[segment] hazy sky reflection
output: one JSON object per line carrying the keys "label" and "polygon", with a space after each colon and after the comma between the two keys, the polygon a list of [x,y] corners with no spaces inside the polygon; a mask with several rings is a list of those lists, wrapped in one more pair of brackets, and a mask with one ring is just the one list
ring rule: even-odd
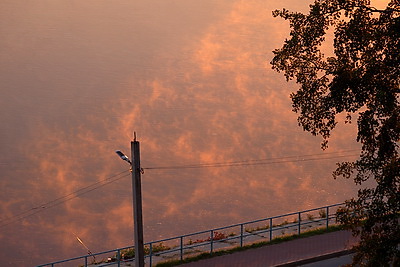
{"label": "hazy sky reflection", "polygon": [[[283,77],[270,69],[271,51],[280,46],[288,31],[287,24],[271,16],[271,10],[284,7],[295,10],[305,10],[308,3],[294,0],[268,1],[255,0],[237,1],[228,0],[118,1],[3,0],[0,15],[2,19],[0,26],[0,79],[2,96],[0,100],[0,172],[1,176],[0,217],[3,223],[13,222],[0,228],[0,258],[6,266],[26,266],[86,254],[75,238],[76,233],[93,252],[129,245],[133,243],[130,181],[129,172],[119,180],[79,197],[70,193],[129,169],[113,152],[118,148],[128,153],[133,130],[137,131],[141,147],[142,167],[148,167],[277,158],[321,153],[319,139],[306,134],[297,126],[296,115],[292,113],[289,95],[296,87],[293,83],[286,83]],[[143,193],[145,241],[151,240],[342,201],[354,193],[352,183],[332,180],[331,173],[337,159],[242,167],[159,170],[147,170],[143,177]],[[353,149],[358,147],[349,136],[354,133],[354,126],[340,126],[336,131],[327,153]],[[73,197],[70,201],[17,221],[9,219],[66,195]]]}

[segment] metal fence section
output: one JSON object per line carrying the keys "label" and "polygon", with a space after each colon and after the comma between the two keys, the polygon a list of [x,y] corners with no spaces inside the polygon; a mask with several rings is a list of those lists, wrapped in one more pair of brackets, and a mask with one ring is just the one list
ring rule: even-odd
{"label": "metal fence section", "polygon": [[[216,251],[230,249],[264,241],[270,241],[278,237],[293,235],[298,235],[304,232],[321,228],[329,228],[329,225],[336,224],[336,212],[343,203],[337,204],[266,218],[232,225],[188,234],[170,238],[145,243],[145,264],[148,266],[153,266],[158,263],[170,260],[182,260],[187,257],[192,257],[204,253],[213,253]],[[134,246],[130,246],[116,249],[68,259],[37,266],[37,267],[52,266],[118,266],[134,266]]]}

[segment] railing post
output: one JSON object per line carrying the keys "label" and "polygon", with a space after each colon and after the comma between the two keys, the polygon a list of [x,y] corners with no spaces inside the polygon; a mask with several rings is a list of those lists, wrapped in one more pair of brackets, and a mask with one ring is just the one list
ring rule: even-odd
{"label": "railing post", "polygon": [[[151,267],[153,264],[153,242],[150,242],[149,247],[149,266]],[[144,257],[144,261],[146,262],[146,254]],[[145,246],[143,246],[143,249],[145,249]]]}
{"label": "railing post", "polygon": [[210,241],[211,241],[210,248],[210,254],[214,253],[213,252],[213,237],[214,233],[212,229],[210,232],[211,233],[210,238],[211,238]]}
{"label": "railing post", "polygon": [[298,215],[298,235],[302,234],[301,233],[301,212],[299,212]]}
{"label": "railing post", "polygon": [[180,259],[182,262],[183,258],[183,236],[181,236],[180,239]]}
{"label": "railing post", "polygon": [[326,207],[326,229],[328,229],[329,225],[329,207],[330,206]]}
{"label": "railing post", "polygon": [[118,249],[117,252],[117,266],[120,267],[121,257],[120,249]]}
{"label": "railing post", "polygon": [[240,237],[240,247],[243,247],[243,232],[244,228],[243,230],[243,224],[239,225],[241,226],[240,234],[241,232]]}
{"label": "railing post", "polygon": [[270,230],[269,241],[273,240],[272,239],[272,230],[273,224],[272,223],[272,219],[271,217],[269,221],[271,222],[269,222],[270,228],[269,226]]}
{"label": "railing post", "polygon": [[87,267],[88,266],[88,262],[87,258],[89,257],[85,256],[85,265],[83,266]]}

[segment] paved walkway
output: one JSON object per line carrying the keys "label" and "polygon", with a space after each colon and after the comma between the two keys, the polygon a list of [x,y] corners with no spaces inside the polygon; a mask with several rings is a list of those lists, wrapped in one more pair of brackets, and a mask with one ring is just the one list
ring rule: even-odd
{"label": "paved walkway", "polygon": [[292,264],[295,262],[310,259],[351,249],[351,247],[358,241],[351,234],[349,231],[338,231],[330,233],[304,238],[273,245],[238,252],[231,254],[181,265],[185,267],[200,267],[204,266],[211,267],[220,267],[224,266],[235,267],[249,267],[282,266],[295,266],[298,264]]}

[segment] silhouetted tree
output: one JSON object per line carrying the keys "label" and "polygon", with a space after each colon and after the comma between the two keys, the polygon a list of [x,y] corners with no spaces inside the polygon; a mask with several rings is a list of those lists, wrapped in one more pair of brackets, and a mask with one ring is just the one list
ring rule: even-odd
{"label": "silhouetted tree", "polygon": [[[343,162],[338,164],[334,177],[352,178],[356,184],[364,186],[358,192],[358,197],[346,201],[346,206],[338,212],[338,220],[352,229],[354,234],[361,238],[353,263],[370,266],[385,266],[391,263],[399,264],[399,250],[400,230],[399,225],[400,199],[399,195],[400,169],[399,147],[400,131],[400,0],[391,0],[385,9],[378,9],[372,6],[368,0],[315,0],[308,14],[291,12],[285,9],[273,11],[273,16],[279,16],[290,22],[290,38],[285,41],[283,47],[274,51],[274,57],[271,64],[278,72],[283,72],[287,80],[295,80],[300,86],[297,92],[291,94],[293,110],[299,114],[298,122],[304,129],[314,135],[321,135],[323,139],[322,148],[326,148],[331,132],[338,123],[337,114],[346,114],[345,123],[351,123],[352,118],[357,120],[358,131],[356,139],[362,146],[359,159],[353,162]],[[325,41],[327,34],[333,33],[332,56],[326,58],[320,48]],[[374,179],[374,185],[366,189],[364,182]]]}

